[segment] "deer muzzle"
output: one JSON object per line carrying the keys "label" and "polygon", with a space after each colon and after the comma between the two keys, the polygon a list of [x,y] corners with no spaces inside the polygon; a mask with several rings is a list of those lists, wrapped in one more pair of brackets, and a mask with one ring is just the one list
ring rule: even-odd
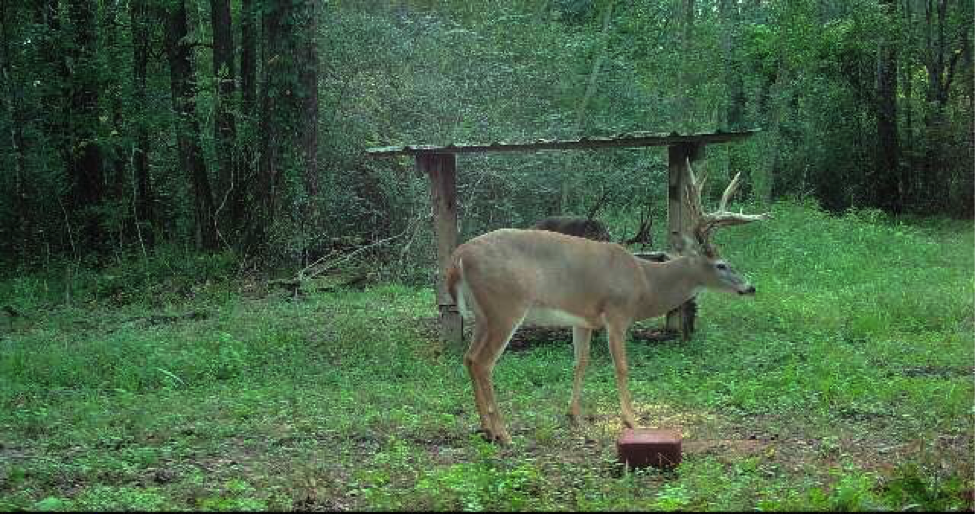
{"label": "deer muzzle", "polygon": [[744,295],[753,296],[756,294],[756,290],[754,286],[749,285],[747,288],[738,291],[739,295]]}

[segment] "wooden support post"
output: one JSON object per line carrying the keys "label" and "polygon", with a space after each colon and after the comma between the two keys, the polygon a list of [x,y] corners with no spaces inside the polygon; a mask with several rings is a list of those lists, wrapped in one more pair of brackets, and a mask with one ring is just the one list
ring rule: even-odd
{"label": "wooden support post", "polygon": [[445,275],[452,253],[457,246],[458,236],[456,190],[455,154],[423,154],[416,156],[417,170],[428,175],[430,182],[430,190],[434,219],[434,230],[437,240],[438,271],[436,285],[436,291],[440,317],[441,338],[446,344],[461,346],[463,338],[463,322],[456,304],[446,289]]}
{"label": "wooden support post", "polygon": [[[705,154],[705,145],[698,143],[683,143],[670,146],[668,150],[669,164],[668,193],[668,250],[674,251],[683,235],[689,235],[689,228],[691,221],[684,213],[683,205],[686,195],[687,159],[693,163],[703,159]],[[669,312],[666,318],[666,330],[680,332],[683,341],[688,341],[693,332],[695,311],[690,304],[694,299]]]}

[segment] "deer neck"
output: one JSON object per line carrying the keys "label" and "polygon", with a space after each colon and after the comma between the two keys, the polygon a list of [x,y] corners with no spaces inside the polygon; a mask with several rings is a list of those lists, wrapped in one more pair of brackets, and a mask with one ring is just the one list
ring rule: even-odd
{"label": "deer neck", "polygon": [[703,285],[698,272],[691,259],[683,256],[673,260],[662,263],[641,263],[648,288],[641,303],[641,319],[650,318],[663,315],[679,306],[693,297]]}

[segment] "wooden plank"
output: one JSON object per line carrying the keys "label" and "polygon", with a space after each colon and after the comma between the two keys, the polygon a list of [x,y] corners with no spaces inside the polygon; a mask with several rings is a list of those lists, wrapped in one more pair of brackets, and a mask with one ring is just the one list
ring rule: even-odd
{"label": "wooden plank", "polygon": [[463,323],[458,308],[446,288],[445,275],[452,254],[457,245],[458,237],[455,158],[454,154],[425,154],[416,156],[416,164],[418,171],[426,173],[430,180],[430,191],[434,217],[434,230],[437,241],[438,273],[436,284],[437,299],[440,317],[441,338],[445,343],[458,346],[462,345]]}
{"label": "wooden plank", "polygon": [[[675,251],[678,244],[683,235],[689,235],[689,229],[692,221],[687,217],[683,207],[686,196],[687,159],[689,158],[693,165],[705,157],[705,145],[698,143],[682,143],[682,144],[670,146],[668,150],[669,167],[668,172],[668,250]],[[680,332],[683,341],[688,341],[693,332],[695,311],[690,304],[693,300],[667,313],[666,326],[668,330]]]}
{"label": "wooden plank", "polygon": [[597,148],[611,148],[665,146],[673,146],[681,144],[701,144],[731,142],[745,139],[759,132],[757,129],[735,132],[702,133],[681,135],[675,133],[665,134],[632,133],[611,137],[586,137],[569,140],[537,140],[533,142],[495,142],[487,144],[451,144],[443,146],[427,145],[412,145],[381,147],[365,149],[367,154],[377,157],[408,155],[450,154],[484,152],[508,152]]}

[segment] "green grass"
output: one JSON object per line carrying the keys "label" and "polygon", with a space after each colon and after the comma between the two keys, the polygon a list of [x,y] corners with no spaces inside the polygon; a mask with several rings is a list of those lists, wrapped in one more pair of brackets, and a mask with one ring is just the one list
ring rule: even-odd
{"label": "green grass", "polygon": [[64,274],[26,275],[0,283],[0,305],[12,306],[21,316],[0,319],[0,511],[488,510],[493,511],[913,511],[970,510],[973,484],[973,228],[970,221],[890,220],[867,210],[833,218],[810,206],[774,204],[774,220],[722,232],[719,241],[727,258],[750,276],[760,292],[753,301],[703,293],[697,334],[688,344],[628,342],[632,394],[642,424],[678,426],[684,433],[685,460],[675,472],[627,471],[615,463],[614,441],[620,427],[615,386],[604,336],[598,335],[585,385],[584,407],[594,418],[584,428],[570,428],[565,415],[571,383],[572,353],[569,341],[505,353],[495,372],[499,401],[514,438],[512,447],[497,448],[472,433],[478,421],[460,349],[442,348],[433,337],[434,297],[432,289],[383,284],[363,291],[336,291],[299,298],[260,294],[260,287],[218,280],[227,263],[169,258],[169,266],[152,261],[73,275],[72,304],[64,305]]}

